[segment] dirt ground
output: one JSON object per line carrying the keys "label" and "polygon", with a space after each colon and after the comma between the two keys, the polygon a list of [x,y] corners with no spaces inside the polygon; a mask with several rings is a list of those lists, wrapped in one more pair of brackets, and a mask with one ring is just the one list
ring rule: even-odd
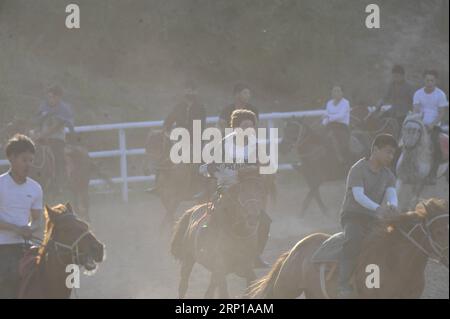
{"label": "dirt ground", "polygon": [[[83,298],[176,298],[179,275],[179,266],[169,254],[169,230],[161,232],[160,226],[163,210],[157,197],[145,194],[141,190],[131,194],[129,204],[120,203],[118,195],[92,195],[92,224],[95,234],[106,245],[107,257],[94,276],[82,276],[80,289],[76,291],[76,297]],[[273,220],[270,238],[262,258],[271,263],[283,252],[289,249],[306,234],[317,231],[334,232],[339,230],[338,217],[337,213],[344,193],[344,181],[324,184],[321,189],[322,195],[329,210],[328,218],[322,215],[314,203],[304,219],[298,218],[299,208],[306,190],[304,185],[298,181],[298,175],[285,173],[277,179],[279,193],[277,202],[268,209]],[[429,261],[426,271],[426,286],[422,298],[449,298],[449,271],[440,265]],[[209,274],[202,266],[197,264],[192,272],[187,298],[202,298],[209,280]],[[230,295],[237,298],[241,296],[245,288],[245,280],[230,274],[228,281]],[[433,195],[448,198],[448,184],[441,180]],[[190,203],[185,203],[179,210],[180,215],[183,208],[188,208]],[[268,270],[258,270],[256,275],[261,276]]]}

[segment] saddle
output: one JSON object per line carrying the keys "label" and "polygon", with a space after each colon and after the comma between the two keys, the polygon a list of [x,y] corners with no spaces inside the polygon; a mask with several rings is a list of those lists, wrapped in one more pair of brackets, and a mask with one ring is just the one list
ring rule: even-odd
{"label": "saddle", "polygon": [[344,232],[340,232],[333,235],[323,242],[321,246],[315,252],[312,257],[312,263],[337,263],[339,260],[339,256],[341,252],[344,240]]}
{"label": "saddle", "polygon": [[[337,281],[332,282],[331,280],[335,274],[338,268],[338,264],[344,241],[344,232],[340,232],[333,235],[323,242],[321,246],[315,251],[310,261],[315,264],[319,267],[319,272],[320,284],[321,290],[325,298],[329,299],[334,296],[337,294]],[[350,281],[354,286],[354,276],[352,276]],[[333,292],[331,297],[330,296],[329,292]]]}

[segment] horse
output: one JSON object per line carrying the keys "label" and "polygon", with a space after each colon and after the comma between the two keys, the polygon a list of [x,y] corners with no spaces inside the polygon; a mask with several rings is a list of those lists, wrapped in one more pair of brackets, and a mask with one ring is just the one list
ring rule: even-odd
{"label": "horse", "polygon": [[363,106],[356,106],[352,108],[351,113],[351,126],[358,136],[361,131],[364,136],[364,132],[370,132],[370,136],[375,134],[378,132],[388,132],[398,139],[400,134],[401,128],[401,123],[398,122],[397,118],[393,117],[391,112],[392,108],[392,105],[384,105],[378,110],[376,107],[372,106],[367,107]]}
{"label": "horse", "polygon": [[113,189],[114,185],[110,177],[106,175],[90,156],[86,147],[81,142],[81,137],[76,133],[71,133],[67,135],[67,143],[65,149],[65,166],[67,178],[67,185],[72,195],[74,209],[78,212],[78,215],[88,222],[90,221],[89,206],[89,185],[91,177],[95,174],[107,184],[109,188]]}
{"label": "horse", "polygon": [[46,206],[45,213],[45,218],[46,222],[45,229],[44,238],[36,253],[32,249],[30,255],[25,255],[21,263],[22,271],[18,297],[22,299],[66,299],[70,298],[72,290],[67,284],[68,273],[66,271],[68,265],[76,265],[81,268],[82,266],[88,272],[93,273],[104,258],[104,245],[96,239],[88,224],[78,218],[73,211],[69,203],[65,205],[60,204],[52,207]]}
{"label": "horse", "polygon": [[161,226],[161,230],[165,229],[169,225],[173,225],[177,209],[183,201],[194,200],[194,196],[208,183],[195,172],[198,171],[198,164],[181,163],[175,164],[171,161],[169,156],[172,143],[169,137],[163,131],[149,132],[145,146],[147,156],[145,160],[148,167],[146,170],[147,175],[153,173],[157,174],[156,187],[156,192],[162,203],[165,210],[165,214]]}
{"label": "horse", "polygon": [[[417,203],[426,185],[426,181],[431,169],[433,160],[433,145],[429,133],[422,120],[421,114],[417,113],[410,113],[406,118],[402,127],[402,135],[401,139],[402,149],[401,154],[397,163],[396,170],[398,179],[396,187],[399,195],[400,207],[404,209],[408,209]],[[448,156],[446,161],[440,165],[438,172],[438,177],[442,176],[448,168]],[[446,146],[448,151],[448,136],[442,140],[446,140]]]}
{"label": "horse", "polygon": [[220,196],[219,202],[212,203],[210,202],[194,206],[183,214],[175,225],[171,245],[171,253],[181,264],[181,276],[178,289],[179,298],[184,298],[187,291],[190,274],[195,263],[199,263],[211,272],[210,282],[205,294],[205,298],[212,298],[217,290],[221,298],[229,298],[226,278],[228,274],[233,273],[246,279],[248,286],[256,277],[253,268],[254,259],[259,255],[258,246],[258,241],[261,212],[265,207],[269,195],[274,195],[273,178],[269,175],[239,174],[237,183],[233,185]]}
{"label": "horse", "polygon": [[[419,298],[424,290],[425,280],[425,268],[429,259],[435,259],[448,268],[449,232],[448,225],[449,221],[448,202],[434,198],[419,202],[414,211],[409,212],[382,220],[379,224],[365,240],[352,280],[358,298],[370,299],[375,298]],[[302,239],[290,250],[282,254],[275,263],[269,273],[253,283],[247,292],[247,297],[258,298],[296,298],[304,294],[306,298],[322,299],[337,297],[337,257],[324,260],[315,261],[314,257],[318,250],[331,235],[320,233],[314,233]],[[378,269],[379,286],[375,289],[366,283],[372,279],[368,277],[367,269],[371,270],[376,265]]]}
{"label": "horse", "polygon": [[363,157],[370,155],[370,146],[373,138],[381,132],[390,132],[395,129],[391,120],[387,119],[382,126],[378,130],[370,131],[363,131],[356,129],[351,131],[350,142],[350,154],[347,154],[347,161],[343,163],[339,161],[337,155],[326,136],[325,128],[314,128],[306,123],[303,119],[298,119],[292,118],[287,121],[284,128],[283,137],[279,148],[281,153],[286,153],[293,149],[297,152],[300,162],[294,165],[304,178],[309,189],[301,207],[300,214],[303,218],[313,198],[317,203],[321,212],[327,216],[327,209],[322,199],[320,192],[320,187],[324,182],[344,179],[348,171],[350,164]]}

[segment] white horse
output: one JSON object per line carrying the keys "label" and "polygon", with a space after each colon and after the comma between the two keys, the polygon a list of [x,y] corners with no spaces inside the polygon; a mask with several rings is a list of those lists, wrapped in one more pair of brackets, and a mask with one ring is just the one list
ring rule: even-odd
{"label": "white horse", "polygon": [[[399,196],[399,205],[402,210],[414,207],[420,199],[420,197],[426,185],[426,181],[432,167],[433,155],[433,144],[428,131],[422,120],[421,114],[417,113],[409,113],[404,122],[402,128],[400,145],[403,149],[397,163],[396,169],[397,173],[397,192]],[[448,167],[448,161],[440,165],[438,172],[438,178],[442,176],[446,171]]]}

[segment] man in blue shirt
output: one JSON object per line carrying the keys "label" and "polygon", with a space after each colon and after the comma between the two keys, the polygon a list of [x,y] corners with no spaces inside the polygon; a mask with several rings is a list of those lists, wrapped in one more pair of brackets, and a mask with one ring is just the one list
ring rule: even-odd
{"label": "man in blue shirt", "polygon": [[64,152],[66,137],[65,127],[68,127],[70,131],[73,131],[74,124],[74,120],[71,106],[62,100],[63,91],[58,85],[48,87],[46,100],[40,106],[37,120],[39,128],[39,134],[37,138],[37,141],[48,145],[51,149],[55,159],[55,185],[57,189],[60,189],[63,184],[65,173],[65,165]]}

